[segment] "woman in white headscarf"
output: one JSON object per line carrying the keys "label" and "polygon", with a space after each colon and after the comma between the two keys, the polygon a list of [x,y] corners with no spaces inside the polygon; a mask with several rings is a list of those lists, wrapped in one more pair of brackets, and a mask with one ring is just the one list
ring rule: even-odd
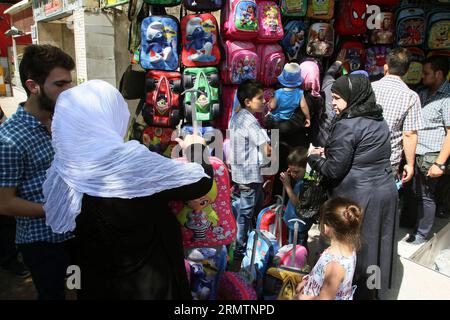
{"label": "woman in white headscarf", "polygon": [[[151,152],[137,141],[123,142],[130,114],[125,100],[113,86],[101,80],[92,80],[62,93],[57,100],[52,126],[52,141],[55,152],[54,162],[47,172],[47,178],[43,186],[47,224],[57,233],[75,231],[77,247],[76,262],[81,268],[81,289],[78,293],[79,299],[111,298],[142,299],[191,299],[183,257],[182,237],[178,222],[167,206],[170,200],[189,200],[198,198],[208,193],[212,186],[213,172],[211,165],[192,163],[184,164]],[[187,157],[192,161],[194,148],[198,142],[203,142],[201,138],[189,136],[179,143],[185,149]]]}

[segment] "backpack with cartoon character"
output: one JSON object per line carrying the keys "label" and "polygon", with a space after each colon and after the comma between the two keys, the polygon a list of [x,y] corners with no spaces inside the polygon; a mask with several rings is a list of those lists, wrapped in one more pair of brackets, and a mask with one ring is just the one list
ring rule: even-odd
{"label": "backpack with cartoon character", "polygon": [[282,15],[288,17],[302,17],[306,15],[307,9],[307,0],[281,0],[280,6]]}
{"label": "backpack with cartoon character", "polygon": [[[201,91],[203,94],[196,92],[185,92],[184,99],[185,117],[187,122],[192,123],[193,109],[195,107],[195,111],[197,121],[210,121],[216,119],[220,113],[220,109],[219,86],[220,84],[218,71],[216,67],[207,67],[203,68],[186,68],[183,72],[183,86],[185,90],[194,89]],[[192,101],[194,101],[194,106],[192,105]]]}
{"label": "backpack with cartoon character", "polygon": [[257,54],[260,59],[260,64],[258,78],[265,86],[269,86],[276,85],[278,82],[277,77],[281,74],[283,67],[285,63],[285,56],[283,51],[280,45],[276,44],[258,44],[256,50]]}
{"label": "backpack with cartoon character", "polygon": [[305,42],[307,35],[308,29],[304,23],[304,22],[297,20],[292,20],[287,23],[284,27],[284,37],[281,42],[281,46],[282,46],[286,54],[288,61],[296,60],[300,59],[301,49]]}
{"label": "backpack with cartoon character", "polygon": [[250,42],[236,41],[231,41],[229,40],[225,42],[225,55],[226,59],[224,60],[220,69],[221,71],[221,78],[224,84],[239,84],[248,79],[257,79],[259,64],[260,66],[260,60],[256,52],[256,48],[254,44]]}
{"label": "backpack with cartoon character", "polygon": [[336,34],[343,36],[344,35],[354,35],[363,34],[367,32],[366,17],[367,19],[366,6],[366,0],[340,0],[339,5],[338,12],[334,26]]}
{"label": "backpack with cartoon character", "polygon": [[181,58],[183,66],[192,67],[217,65],[220,61],[220,51],[218,43],[218,26],[215,17],[209,13],[205,13],[203,14],[194,14],[184,16],[181,20],[182,44],[182,54]]}
{"label": "backpack with cartoon character", "polygon": [[140,62],[143,69],[153,69],[171,71],[176,71],[179,65],[178,50],[178,42],[179,29],[178,20],[172,16],[149,16],[142,21],[141,28],[141,39]]}
{"label": "backpack with cartoon character", "polygon": [[321,56],[328,57],[332,55],[334,47],[334,31],[332,25],[328,23],[315,23],[311,25],[309,30],[308,39],[306,50],[306,54],[313,56]]}
{"label": "backpack with cartoon character", "polygon": [[386,59],[388,54],[391,50],[391,46],[381,45],[379,46],[373,46],[366,49],[366,58],[365,69],[369,74],[370,80],[377,80],[384,75],[384,66],[386,63]]}
{"label": "backpack with cartoon character", "polygon": [[397,45],[405,47],[410,46],[422,46],[425,41],[425,13],[423,9],[415,7],[407,7],[405,8],[401,8],[397,11],[396,15],[397,19],[396,26],[396,39]]}
{"label": "backpack with cartoon character", "polygon": [[450,49],[450,10],[444,11],[441,9],[435,11],[428,14],[427,21],[427,48],[432,50],[437,49]]}
{"label": "backpack with cartoon character", "polygon": [[371,43],[375,45],[380,44],[392,44],[394,41],[394,34],[395,30],[394,25],[394,14],[391,12],[382,12],[376,16],[375,21],[376,25],[379,24],[380,28],[376,28],[371,31]]}
{"label": "backpack with cartoon character", "polygon": [[282,39],[284,35],[283,27],[282,27],[280,10],[278,6],[275,2],[271,1],[259,1],[258,4],[258,30],[257,41],[261,43],[264,42],[274,42],[278,41]]}
{"label": "backpack with cartoon character", "polygon": [[412,47],[407,49],[411,55],[409,68],[407,72],[402,78],[405,83],[412,86],[418,85],[421,81],[422,77],[423,62],[425,58],[425,55],[423,50],[419,48]]}
{"label": "backpack with cartoon character", "polygon": [[308,0],[308,3],[307,16],[313,19],[325,20],[329,20],[333,18],[334,12],[335,1],[333,0]]}
{"label": "backpack with cartoon character", "polygon": [[221,11],[221,34],[225,39],[246,40],[250,40],[256,38],[258,34],[258,26],[257,5],[255,0],[229,0],[228,2]]}
{"label": "backpack with cartoon character", "polygon": [[221,9],[223,4],[226,1],[218,0],[183,0],[183,6],[188,10],[196,12],[198,11],[201,12],[208,11],[206,12],[216,11]]}
{"label": "backpack with cartoon character", "polygon": [[[184,203],[179,201],[173,201],[169,203],[169,206],[179,222],[181,228],[183,239],[183,245],[185,249],[190,248],[213,247],[231,244],[236,236],[236,222],[231,209],[229,173],[227,167],[219,158],[213,157],[209,157],[209,161],[213,168],[214,172],[214,181],[211,189],[205,196]],[[184,158],[176,158],[183,163],[188,161]]]}
{"label": "backpack with cartoon character", "polygon": [[145,78],[146,98],[142,113],[144,120],[149,126],[168,127],[174,128],[179,123],[181,116],[179,96],[182,90],[181,85],[181,76],[179,72],[172,72],[152,70],[147,72]]}
{"label": "backpack with cartoon character", "polygon": [[141,141],[144,145],[148,147],[150,151],[155,152],[168,158],[171,158],[171,154],[174,147],[179,144],[174,140],[172,140],[174,133],[175,129],[171,128],[167,128],[150,126],[144,129],[142,135]]}
{"label": "backpack with cartoon character", "polygon": [[343,42],[339,47],[346,50],[346,58],[347,62],[343,66],[346,70],[349,73],[357,70],[364,69],[365,65],[365,48],[362,42],[357,40],[348,40]]}

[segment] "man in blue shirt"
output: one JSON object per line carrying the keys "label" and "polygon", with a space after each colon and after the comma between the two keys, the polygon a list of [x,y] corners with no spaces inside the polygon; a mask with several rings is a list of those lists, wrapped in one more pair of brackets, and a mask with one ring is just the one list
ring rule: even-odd
{"label": "man in blue shirt", "polygon": [[45,180],[46,170],[50,167],[54,153],[51,143],[51,120],[58,95],[65,90],[73,86],[71,72],[75,66],[73,59],[59,48],[48,45],[32,45],[26,48],[19,68],[22,85],[28,96],[27,101],[19,105],[17,110],[0,128],[0,215],[15,216],[17,221],[16,230],[16,241],[22,254],[25,263],[30,271],[40,299],[65,299],[65,293],[64,280],[69,262],[68,246],[67,240],[73,236],[69,234],[55,234],[45,223],[45,215],[43,207],[44,197],[42,193],[42,185]]}

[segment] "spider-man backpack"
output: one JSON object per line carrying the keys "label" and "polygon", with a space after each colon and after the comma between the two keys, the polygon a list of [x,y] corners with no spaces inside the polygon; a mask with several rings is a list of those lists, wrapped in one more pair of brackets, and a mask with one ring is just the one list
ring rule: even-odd
{"label": "spider-man backpack", "polygon": [[354,35],[363,34],[367,32],[367,27],[366,22],[367,18],[366,7],[366,0],[343,0],[339,1],[339,5],[338,12],[334,26],[336,34],[343,36],[346,35]]}

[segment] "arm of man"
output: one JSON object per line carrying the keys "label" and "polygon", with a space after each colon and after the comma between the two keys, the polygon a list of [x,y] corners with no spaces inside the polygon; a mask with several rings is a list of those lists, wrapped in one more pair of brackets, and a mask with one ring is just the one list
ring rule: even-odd
{"label": "arm of man", "polygon": [[[440,152],[439,155],[436,160],[436,163],[441,164],[445,164],[447,160],[450,156],[450,127],[446,127],[446,130],[447,134]],[[430,168],[427,175],[431,177],[436,178],[442,176],[445,172],[435,165],[434,165],[430,167]]]}
{"label": "arm of man", "polygon": [[16,187],[0,187],[0,215],[14,216],[29,217],[44,217],[45,213],[42,204],[36,203],[22,199],[16,196]]}
{"label": "arm of man", "polygon": [[406,163],[403,169],[402,182],[404,183],[410,181],[414,175],[414,166],[416,149],[418,138],[417,131],[403,131],[403,147],[406,159]]}
{"label": "arm of man", "polygon": [[301,101],[300,106],[302,111],[305,116],[305,127],[309,127],[310,125],[310,114],[308,105],[304,96],[303,95]]}

